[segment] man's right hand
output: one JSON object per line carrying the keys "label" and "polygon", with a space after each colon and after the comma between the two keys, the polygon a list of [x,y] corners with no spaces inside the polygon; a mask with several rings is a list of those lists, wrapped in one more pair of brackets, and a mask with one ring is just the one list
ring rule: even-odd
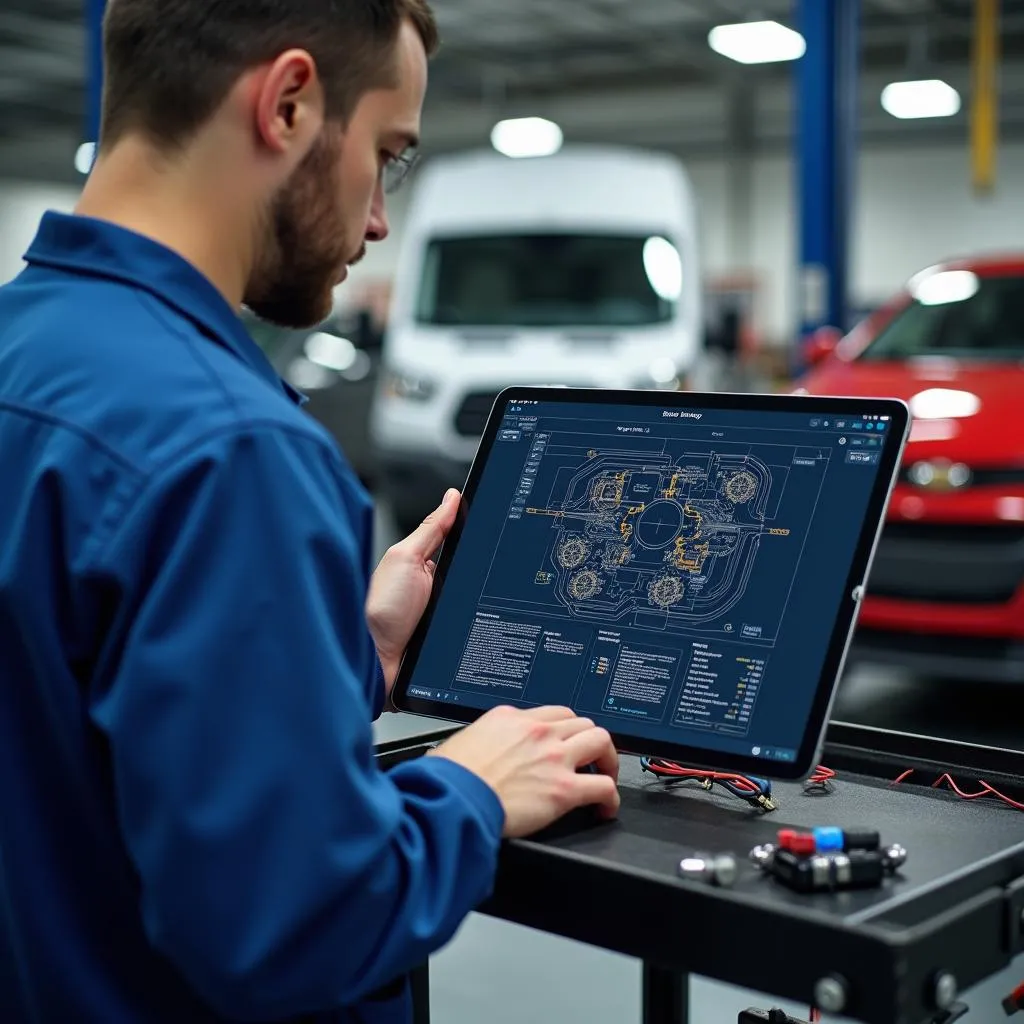
{"label": "man's right hand", "polygon": [[[608,732],[563,707],[544,707],[526,710],[498,706],[430,752],[453,761],[477,775],[494,790],[504,808],[506,817],[504,835],[510,838],[533,834],[579,806],[596,805],[604,816],[613,819],[619,810],[618,777],[618,757]],[[578,768],[593,764],[597,773],[577,773]]]}

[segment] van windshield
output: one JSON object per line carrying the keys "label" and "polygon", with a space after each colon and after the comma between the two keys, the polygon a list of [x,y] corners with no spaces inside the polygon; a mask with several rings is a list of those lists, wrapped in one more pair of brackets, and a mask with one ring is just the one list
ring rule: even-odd
{"label": "van windshield", "polygon": [[627,327],[664,323],[672,317],[682,289],[682,269],[678,250],[664,237],[559,233],[434,239],[428,246],[416,314],[419,322],[435,325],[557,327]]}

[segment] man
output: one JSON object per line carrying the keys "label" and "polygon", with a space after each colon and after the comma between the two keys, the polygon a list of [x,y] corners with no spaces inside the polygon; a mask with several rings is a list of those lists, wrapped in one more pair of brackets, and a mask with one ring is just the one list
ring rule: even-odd
{"label": "man", "polygon": [[444,943],[491,888],[499,838],[531,832],[578,804],[617,811],[615,754],[607,734],[564,709],[494,711],[424,758],[382,774],[372,758],[371,719],[380,712],[432,583],[432,554],[453,522],[458,494],[388,553],[369,584],[371,507],[349,468],[243,330],[237,312],[243,304],[281,325],[311,325],[329,313],[333,289],[365,245],[388,234],[381,186],[416,141],[435,24],[423,0],[110,0],[105,28],[107,80],[99,157],[74,216],[46,215],[18,280],[0,290],[0,768],[0,1018],[73,1024],[294,1020],[373,1022],[407,1020],[406,972]]}

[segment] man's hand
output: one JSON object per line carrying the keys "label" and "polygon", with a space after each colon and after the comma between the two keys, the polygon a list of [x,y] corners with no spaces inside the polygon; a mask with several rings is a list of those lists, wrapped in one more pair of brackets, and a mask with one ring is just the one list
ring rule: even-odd
{"label": "man's hand", "polygon": [[[449,758],[477,775],[495,791],[506,813],[504,836],[513,838],[535,833],[578,806],[597,805],[604,816],[614,818],[620,803],[617,787],[618,757],[608,732],[564,707],[544,707],[526,710],[498,706],[431,751],[429,755]],[[578,773],[578,768],[594,764],[598,774]]]}
{"label": "man's hand", "polygon": [[384,671],[388,700],[406,647],[426,608],[431,593],[436,565],[432,559],[454,523],[461,498],[459,492],[453,489],[447,493],[440,507],[428,516],[417,530],[387,551],[372,577],[366,607],[367,620]]}

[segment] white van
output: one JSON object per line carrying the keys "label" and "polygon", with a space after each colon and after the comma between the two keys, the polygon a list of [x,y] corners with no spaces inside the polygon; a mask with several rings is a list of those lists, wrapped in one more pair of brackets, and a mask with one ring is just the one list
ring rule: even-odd
{"label": "white van", "polygon": [[382,375],[370,420],[379,487],[403,531],[415,526],[438,502],[447,486],[462,486],[496,394],[506,386],[521,384],[675,389],[686,387],[703,350],[700,276],[692,189],[682,165],[670,156],[641,151],[569,146],[553,157],[516,160],[489,151],[434,159],[418,174],[403,231],[384,346]]}

